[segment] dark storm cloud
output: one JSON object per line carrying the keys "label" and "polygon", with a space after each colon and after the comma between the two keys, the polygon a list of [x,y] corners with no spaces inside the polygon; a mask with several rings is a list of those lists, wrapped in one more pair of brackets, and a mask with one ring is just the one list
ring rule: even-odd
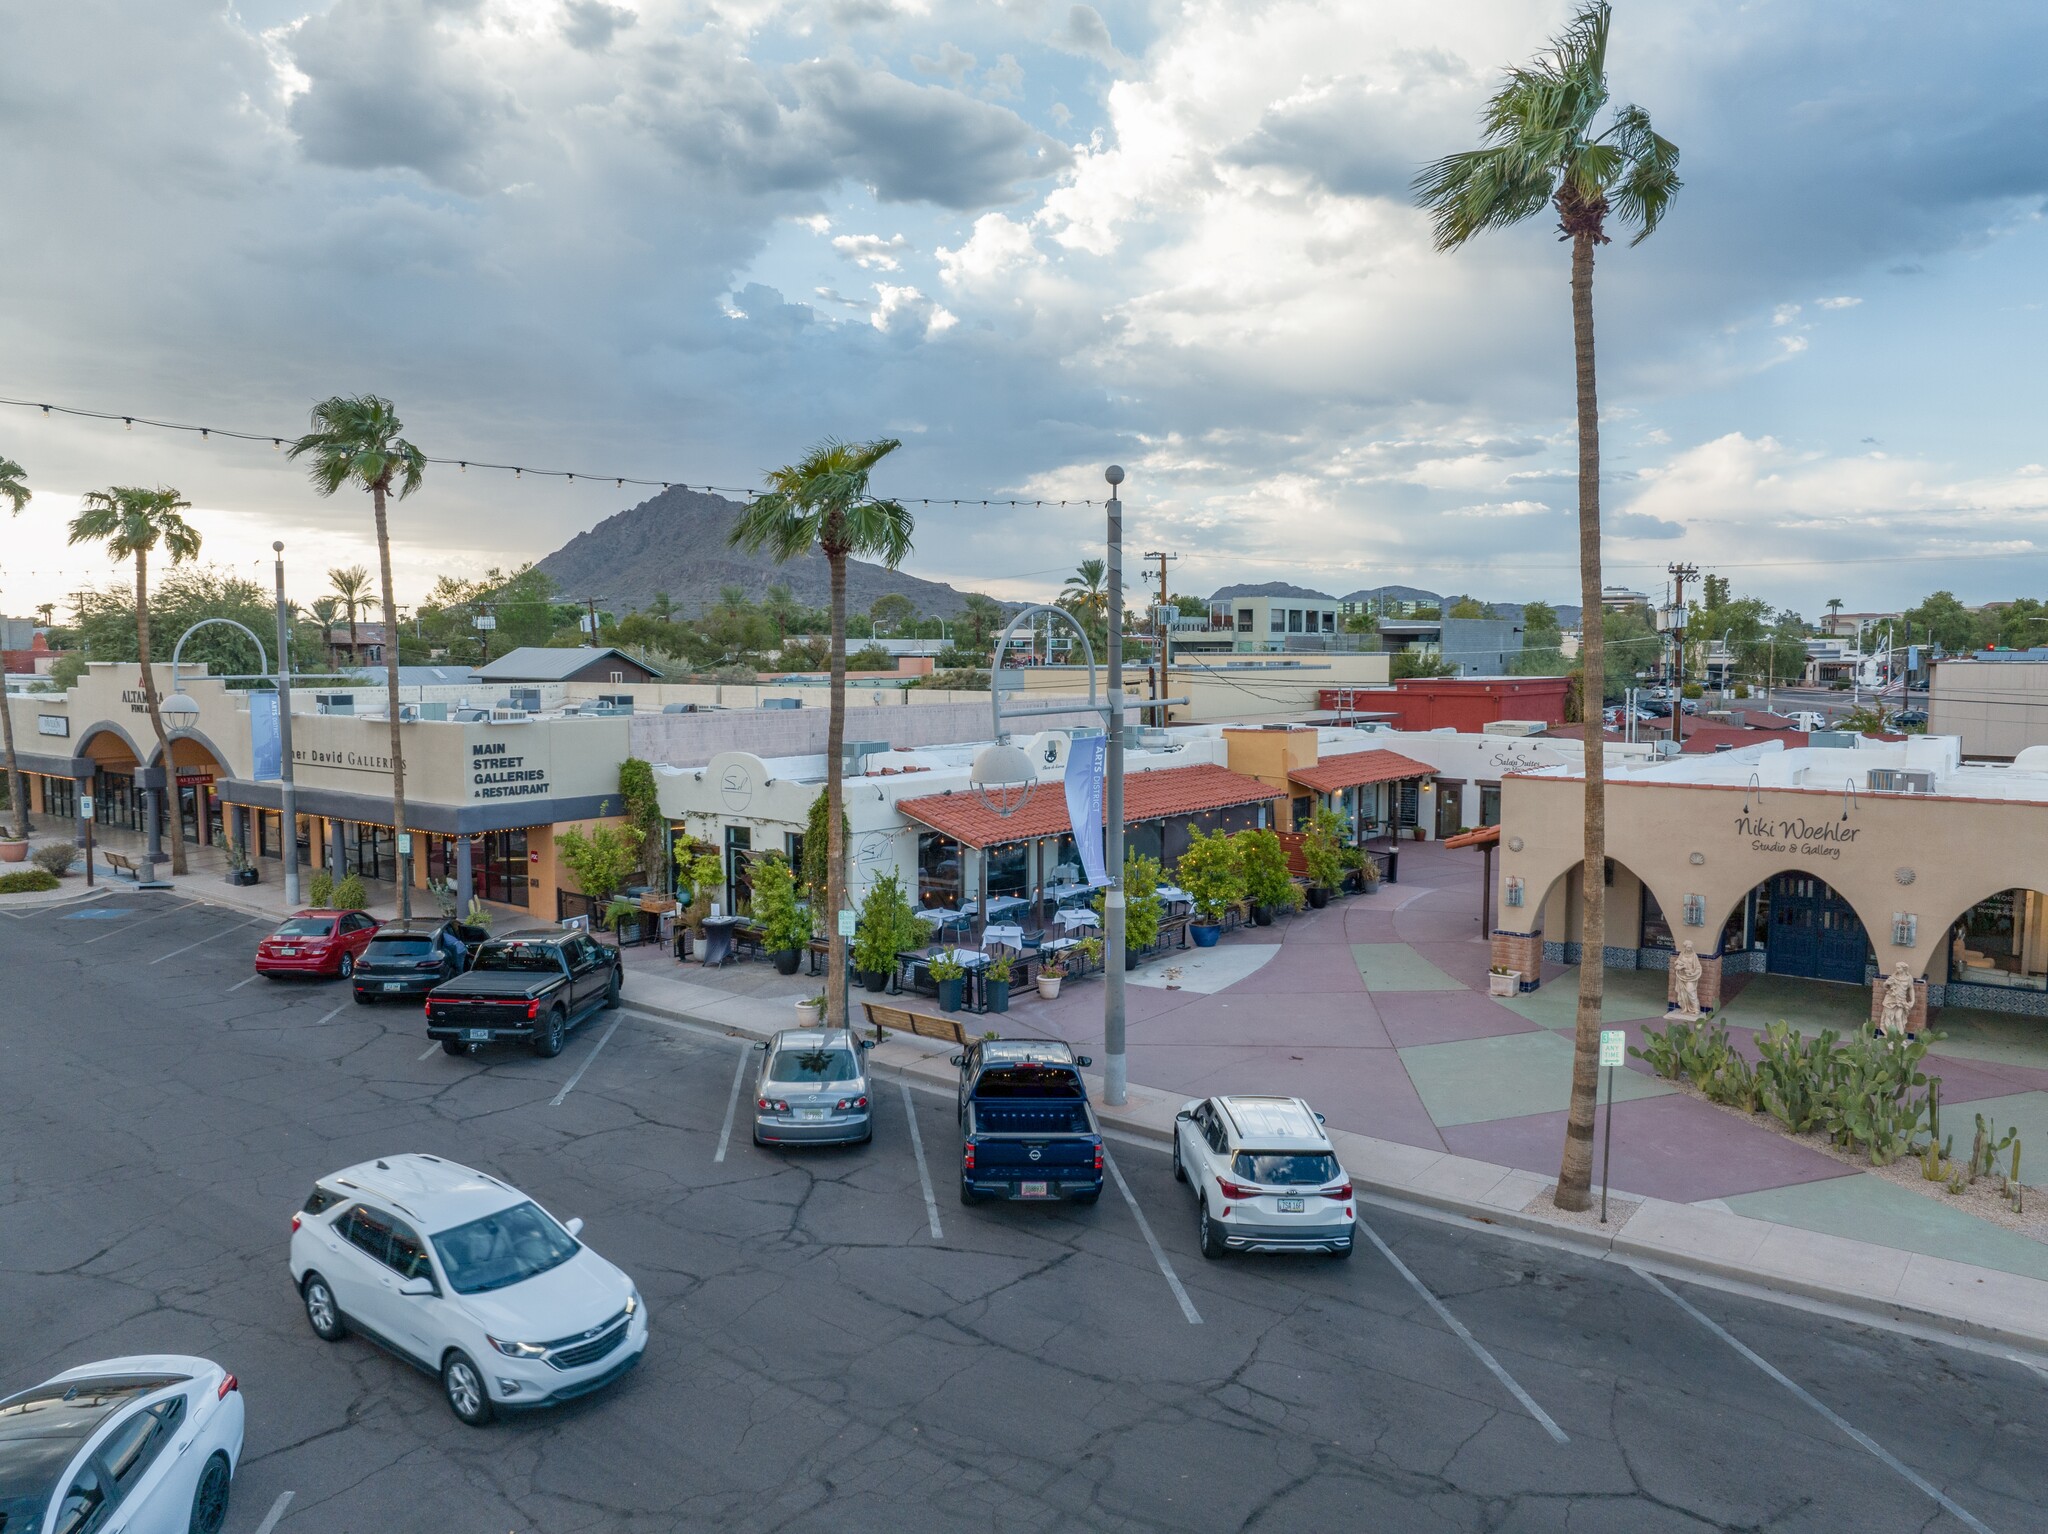
{"label": "dark storm cloud", "polygon": [[573,47],[592,52],[603,50],[617,33],[633,26],[638,18],[633,11],[598,0],[567,0],[562,23],[563,34]]}

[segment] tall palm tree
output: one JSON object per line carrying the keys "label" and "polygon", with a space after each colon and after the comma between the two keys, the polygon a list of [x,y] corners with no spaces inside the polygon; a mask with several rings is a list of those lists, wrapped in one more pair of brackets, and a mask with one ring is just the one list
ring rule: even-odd
{"label": "tall palm tree", "polygon": [[1082,561],[1074,574],[1068,577],[1062,588],[1061,605],[1102,618],[1106,617],[1108,600],[1106,581],[1106,563],[1103,559],[1091,558]]}
{"label": "tall palm tree", "polygon": [[102,542],[113,560],[133,559],[135,570],[135,607],[141,683],[148,716],[158,743],[165,785],[158,798],[159,811],[171,844],[172,870],[175,876],[187,873],[182,827],[177,817],[178,789],[173,749],[161,716],[159,697],[153,674],[148,585],[149,556],[161,545],[173,566],[198,557],[202,536],[179,515],[191,505],[176,490],[163,487],[150,490],[126,486],[84,493],[79,512],[69,524],[68,543]]}
{"label": "tall palm tree", "polygon": [[[1653,132],[1647,112],[1634,105],[1620,107],[1597,132],[1596,121],[1609,99],[1605,62],[1611,11],[1602,0],[1583,7],[1549,51],[1524,68],[1510,70],[1482,113],[1483,147],[1447,157],[1424,169],[1413,181],[1418,203],[1433,214],[1436,248],[1455,251],[1484,230],[1508,227],[1554,208],[1571,250],[1571,289],[1576,368],[1583,666],[1592,688],[1606,675],[1603,632],[1597,405],[1592,292],[1595,247],[1608,242],[1608,216],[1636,229],[1635,244],[1653,232],[1680,188],[1677,147]],[[1605,929],[1605,768],[1595,725],[1587,723],[1584,762],[1583,926],[1572,1093],[1556,1203],[1573,1212],[1589,1207]],[[1599,702],[1588,697],[1582,714],[1589,721],[1599,718]]]}
{"label": "tall palm tree", "polygon": [[[26,839],[30,828],[25,782],[19,768],[11,712],[4,695],[4,675],[0,675],[0,734],[4,734],[5,765],[10,802],[14,808],[17,836]],[[17,515],[32,497],[22,467],[11,459],[0,455],[0,500],[8,503],[11,515]]]}
{"label": "tall palm tree", "polygon": [[[330,589],[345,613],[349,629],[351,666],[359,662],[357,618],[359,612],[368,607],[370,600],[368,571],[358,565],[329,569]],[[393,641],[394,635],[387,631],[386,638],[387,644]]]}
{"label": "tall palm tree", "polygon": [[828,860],[825,929],[829,948],[828,972],[836,981],[826,988],[828,1026],[845,1028],[845,941],[832,914],[847,908],[844,794],[842,764],[846,703],[846,594],[848,557],[856,555],[879,560],[893,570],[910,551],[915,519],[901,504],[869,494],[869,477],[876,464],[901,445],[895,438],[854,444],[827,438],[796,463],[768,473],[768,490],[745,508],[730,535],[730,543],[756,553],[766,550],[778,563],[821,550],[829,566],[831,654],[827,763]]}
{"label": "tall palm tree", "polygon": [[[288,451],[289,458],[311,457],[310,477],[317,492],[326,497],[351,484],[372,496],[380,574],[393,798],[393,831],[400,849],[408,845],[400,712],[396,605],[393,590],[387,504],[394,489],[401,500],[418,489],[425,475],[423,452],[400,435],[403,426],[390,401],[374,395],[332,397],[314,405],[311,415],[312,431],[296,440]],[[411,857],[406,851],[397,853],[397,908],[401,919],[411,916]]]}
{"label": "tall palm tree", "polygon": [[319,626],[324,665],[331,671],[336,666],[332,637],[333,628],[341,619],[342,605],[338,598],[331,596],[323,596],[312,601],[309,608],[312,617]]}

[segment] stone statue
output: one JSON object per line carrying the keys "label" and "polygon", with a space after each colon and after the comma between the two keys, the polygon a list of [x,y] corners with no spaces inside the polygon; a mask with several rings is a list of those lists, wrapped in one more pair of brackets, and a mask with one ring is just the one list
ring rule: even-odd
{"label": "stone statue", "polygon": [[1676,994],[1675,1015],[1679,1020],[1696,1021],[1701,1015],[1699,988],[1703,972],[1702,962],[1696,953],[1693,942],[1685,940],[1670,965]]}
{"label": "stone statue", "polygon": [[1880,1031],[1889,1036],[1910,1036],[1912,1013],[1915,1000],[1915,979],[1908,965],[1902,961],[1895,964],[1893,971],[1883,982]]}

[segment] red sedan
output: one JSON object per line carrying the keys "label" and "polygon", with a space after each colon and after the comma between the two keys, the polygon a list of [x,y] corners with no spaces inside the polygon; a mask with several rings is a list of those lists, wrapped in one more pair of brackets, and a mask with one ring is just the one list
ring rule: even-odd
{"label": "red sedan", "polygon": [[274,977],[291,974],[352,977],[357,960],[380,925],[375,919],[360,911],[306,910],[289,917],[278,929],[260,940],[254,962],[257,973]]}

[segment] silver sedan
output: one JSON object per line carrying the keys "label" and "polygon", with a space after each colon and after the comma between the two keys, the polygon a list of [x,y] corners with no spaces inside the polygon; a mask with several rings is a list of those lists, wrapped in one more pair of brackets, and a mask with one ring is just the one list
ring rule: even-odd
{"label": "silver sedan", "polygon": [[781,1032],[759,1047],[765,1054],[756,1084],[753,1138],[756,1144],[863,1144],[872,1138],[872,1117],[864,1054],[870,1041],[856,1040],[848,1030],[794,1029]]}

